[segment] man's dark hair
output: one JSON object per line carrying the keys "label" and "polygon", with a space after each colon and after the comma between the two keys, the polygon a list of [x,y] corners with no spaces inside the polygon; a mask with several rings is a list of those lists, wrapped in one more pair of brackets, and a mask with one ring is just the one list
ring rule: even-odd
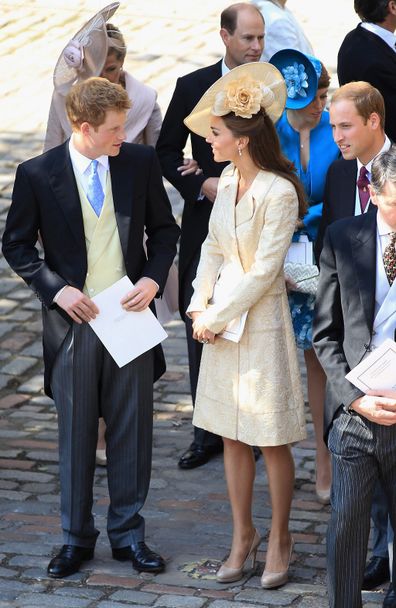
{"label": "man's dark hair", "polygon": [[220,19],[220,26],[228,31],[229,34],[233,35],[236,29],[237,25],[238,14],[241,9],[247,9],[245,8],[256,10],[263,20],[264,23],[263,17],[259,9],[254,5],[243,2],[239,2],[231,5],[222,11]]}
{"label": "man's dark hair", "polygon": [[389,12],[389,4],[390,0],[354,0],[354,7],[355,11],[364,22],[379,23],[383,22],[386,18]]}

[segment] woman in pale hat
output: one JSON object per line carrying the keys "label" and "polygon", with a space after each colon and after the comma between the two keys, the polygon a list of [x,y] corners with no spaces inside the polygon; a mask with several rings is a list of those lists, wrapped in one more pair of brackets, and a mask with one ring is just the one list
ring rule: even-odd
{"label": "woman in pale hat", "polygon": [[252,520],[252,499],[255,465],[252,446],[260,446],[266,463],[271,498],[272,518],[265,568],[261,581],[263,588],[278,587],[287,581],[293,542],[288,527],[294,480],[294,464],[289,444],[305,438],[304,405],[283,269],[284,261],[298,217],[304,213],[305,207],[303,191],[290,163],[281,153],[278,139],[273,123],[282,114],[286,96],[285,82],[278,70],[266,63],[250,63],[236,68],[224,76],[209,89],[185,122],[189,129],[205,137],[212,147],[215,160],[232,162],[223,170],[210,220],[208,237],[203,245],[192,298],[188,311],[193,321],[194,337],[204,343],[193,424],[223,437],[225,470],[233,520],[233,536],[230,554],[217,573],[218,582],[230,582],[242,579],[246,562],[254,561],[261,538]]}
{"label": "woman in pale hat", "polygon": [[[328,112],[325,108],[330,81],[330,77],[324,65],[316,58],[292,49],[285,49],[275,54],[270,60],[284,75],[287,88],[286,108],[276,126],[282,150],[286,157],[293,162],[298,176],[304,187],[308,204],[307,212],[302,220],[298,221],[292,241],[298,241],[300,237],[307,238],[313,245],[316,239],[323,206],[326,174],[331,163],[339,157],[339,148],[334,142]],[[315,299],[315,294],[296,291],[296,286],[290,282],[289,301],[297,347],[303,350],[307,373],[308,399],[314,427],[316,443],[316,474],[315,485],[317,500],[323,504],[330,503],[331,470],[330,455],[323,439],[323,420],[326,377],[312,347],[312,329]]]}
{"label": "woman in pale hat", "polygon": [[[119,29],[110,23],[106,23],[104,37],[96,37],[96,44],[108,49],[103,61],[103,53],[98,53],[92,66],[92,71],[114,83],[123,85],[133,103],[128,111],[125,127],[127,141],[131,143],[143,143],[148,145],[155,146],[159,135],[162,121],[161,112],[157,102],[157,95],[155,90],[135,78],[122,67],[126,56],[127,49],[124,39]],[[65,106],[65,97],[62,93],[67,87],[57,86],[58,75],[55,71],[55,88],[51,103],[44,145],[44,152],[64,142],[71,134],[71,128],[66,115]],[[77,66],[76,71],[83,64],[84,46],[71,42],[67,46],[63,52],[65,61]]]}

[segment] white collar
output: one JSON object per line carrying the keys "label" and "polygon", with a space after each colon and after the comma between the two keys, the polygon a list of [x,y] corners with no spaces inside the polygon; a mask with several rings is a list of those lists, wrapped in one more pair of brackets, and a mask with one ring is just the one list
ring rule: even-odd
{"label": "white collar", "polygon": [[[77,169],[80,174],[83,175],[90,164],[92,160],[79,152],[76,148],[73,139],[73,133],[69,141],[69,151],[71,160],[74,168]],[[109,168],[109,160],[107,155],[101,155],[96,159],[101,166],[107,171]]]}
{"label": "white collar", "polygon": [[227,67],[227,66],[225,62],[225,58],[223,58],[221,66],[221,70],[222,76],[223,76],[231,70]]}
{"label": "white collar", "polygon": [[391,143],[388,137],[385,134],[385,141],[383,147],[379,150],[378,154],[373,157],[366,165],[363,165],[359,159],[357,157],[357,166],[358,172],[357,174],[359,175],[361,167],[365,166],[369,174],[369,175],[371,179],[371,167],[374,160],[380,153],[384,152],[389,150],[391,146]]}
{"label": "white collar", "polygon": [[379,236],[385,236],[390,234],[391,232],[395,232],[395,230],[390,227],[385,221],[381,215],[380,211],[378,208],[377,217],[377,228]]}
{"label": "white collar", "polygon": [[392,49],[392,50],[396,51],[396,38],[395,34],[377,24],[368,22],[362,22],[361,25],[364,29],[373,33],[378,36],[386,42]]}

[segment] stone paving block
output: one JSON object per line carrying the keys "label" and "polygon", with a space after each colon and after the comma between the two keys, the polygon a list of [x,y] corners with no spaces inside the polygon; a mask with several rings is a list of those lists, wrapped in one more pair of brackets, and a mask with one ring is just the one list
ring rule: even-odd
{"label": "stone paving block", "polygon": [[10,382],[10,376],[3,374],[0,373],[0,390],[1,390],[7,387]]}
{"label": "stone paving block", "polygon": [[[102,591],[90,588],[80,586],[78,587],[64,587],[54,590],[54,595],[66,597],[73,597],[84,598],[88,599],[92,601],[96,601],[103,597],[104,595]],[[54,597],[54,603],[56,600]]]}
{"label": "stone paving block", "polygon": [[[220,599],[221,600],[216,600],[210,603],[210,608],[256,608],[258,604],[254,604],[243,602],[231,601]],[[268,604],[262,604],[260,608],[269,608]]]}
{"label": "stone paving block", "polygon": [[56,600],[53,595],[39,595],[27,593],[28,594],[22,594],[18,596],[18,600],[23,602],[32,606],[48,606],[52,608],[87,608],[92,600],[80,598],[64,597],[56,596]]}
{"label": "stone paving block", "polygon": [[138,591],[121,590],[116,592],[109,596],[109,599],[113,601],[118,601],[129,602],[134,604],[139,603],[143,605],[151,606],[157,598],[157,595]]}
{"label": "stone paving block", "polygon": [[155,608],[201,608],[207,601],[203,598],[195,597],[191,597],[172,595],[166,595],[157,599],[154,605]]}
{"label": "stone paving block", "polygon": [[31,357],[15,357],[12,361],[3,366],[1,370],[2,374],[6,374],[14,376],[19,376],[25,374],[28,370],[36,365],[38,359]]}
{"label": "stone paving block", "polygon": [[235,596],[235,600],[248,602],[254,604],[267,604],[271,606],[290,606],[298,599],[299,595],[295,593],[290,594],[285,592],[286,588],[282,586],[282,589],[276,590],[268,590],[262,589],[258,590],[252,589],[245,589]]}
{"label": "stone paving block", "polygon": [[[101,601],[97,604],[97,608],[125,608],[126,604],[117,602],[109,601],[105,600],[107,601]],[[147,606],[142,604],[133,604],[134,608],[147,608]]]}
{"label": "stone paving block", "polygon": [[25,393],[35,393],[39,392],[43,390],[43,377],[41,374],[32,377],[29,379],[22,385],[18,388],[18,392]]}
{"label": "stone paving block", "polygon": [[4,499],[14,501],[20,501],[22,502],[27,500],[31,496],[30,494],[26,492],[16,491],[4,490],[0,490],[0,499]]}

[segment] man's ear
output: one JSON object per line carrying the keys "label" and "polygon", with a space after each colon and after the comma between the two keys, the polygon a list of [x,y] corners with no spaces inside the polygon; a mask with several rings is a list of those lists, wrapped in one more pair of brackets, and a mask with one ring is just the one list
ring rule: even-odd
{"label": "man's ear", "polygon": [[377,206],[377,196],[373,187],[371,184],[368,185],[370,197],[371,203]]}
{"label": "man's ear", "polygon": [[85,136],[89,135],[90,133],[91,126],[88,122],[84,121],[86,122],[81,123],[80,128],[80,132]]}
{"label": "man's ear", "polygon": [[228,45],[229,40],[231,36],[227,29],[223,28],[221,28],[219,34],[220,32],[220,36],[225,46],[227,47]]}

